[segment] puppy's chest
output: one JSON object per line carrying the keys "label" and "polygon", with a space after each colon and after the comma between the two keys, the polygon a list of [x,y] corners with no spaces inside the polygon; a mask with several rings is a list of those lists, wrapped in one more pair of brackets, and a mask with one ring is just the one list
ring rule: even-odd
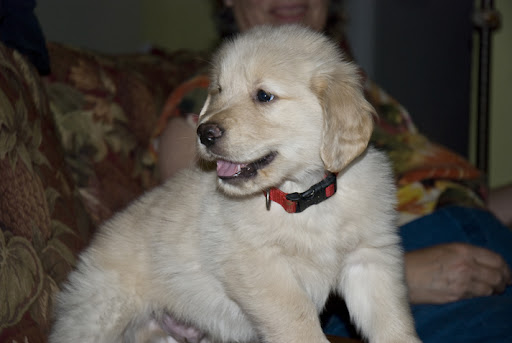
{"label": "puppy's chest", "polygon": [[328,209],[316,208],[308,208],[304,213],[287,213],[280,208],[274,208],[270,211],[266,210],[264,201],[259,202],[257,198],[241,210],[235,210],[213,217],[209,217],[209,222],[202,225],[203,228],[210,227],[223,228],[219,230],[207,230],[203,232],[204,243],[221,256],[238,255],[243,255],[249,252],[259,255],[264,255],[270,264],[273,259],[283,261],[298,275],[308,278],[316,279],[320,277],[328,279],[330,274],[335,274],[346,249],[340,238],[345,235],[340,233],[340,228],[344,226],[339,215],[339,211],[333,211],[331,205]]}
{"label": "puppy's chest", "polygon": [[296,279],[320,310],[325,302],[326,298],[336,283],[340,274],[340,270],[345,252],[338,243],[337,231],[330,227],[326,227],[318,223],[312,222],[308,222],[301,225],[292,225],[283,229],[288,230],[284,240],[277,241],[279,245],[279,257],[284,260],[292,271]]}
{"label": "puppy's chest", "polygon": [[[296,280],[320,309],[338,277],[344,252],[340,247],[338,235],[340,225],[332,215],[316,216],[318,211],[309,211],[310,213],[295,214],[283,213],[284,211],[268,211],[263,207],[262,211],[257,210],[247,213],[233,211],[228,215],[219,216],[215,218],[215,226],[223,230],[205,230],[203,237],[203,244],[209,246],[208,251],[212,252],[215,257],[205,261],[211,271],[221,279],[231,274],[227,272],[233,268],[254,271],[253,267],[261,268],[262,276],[267,268],[274,270],[284,268],[289,271],[282,271],[285,275],[291,272]],[[233,261],[242,265],[233,267]],[[247,269],[245,265],[252,267]]]}
{"label": "puppy's chest", "polygon": [[335,216],[328,214],[321,216],[312,211],[308,214],[270,213],[261,213],[259,219],[248,220],[243,227],[248,227],[250,232],[244,232],[241,228],[239,239],[247,239],[248,244],[254,246],[256,250],[265,251],[270,251],[286,261],[295,271],[301,275],[322,273],[329,274],[338,266],[344,252],[339,241],[339,230],[340,224]]}
{"label": "puppy's chest", "polygon": [[323,273],[326,278],[338,265],[344,253],[340,248],[336,235],[336,231],[329,228],[325,228],[320,225],[314,225],[293,226],[286,228],[288,231],[285,238],[277,241],[280,247],[280,252],[300,274],[319,273]]}

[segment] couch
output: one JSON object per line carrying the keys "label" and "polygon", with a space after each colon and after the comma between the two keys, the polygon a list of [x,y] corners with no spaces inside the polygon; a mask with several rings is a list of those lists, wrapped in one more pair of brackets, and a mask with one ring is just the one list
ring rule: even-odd
{"label": "couch", "polygon": [[48,43],[52,73],[42,78],[33,66],[19,53],[0,44],[0,337],[0,342],[46,342],[51,322],[51,314],[55,293],[74,265],[78,254],[87,244],[99,224],[139,195],[157,184],[158,177],[150,150],[152,132],[167,97],[171,90],[194,70],[205,64],[206,59],[183,52],[167,54],[157,52],[122,56],[108,56],[71,48],[60,44]]}

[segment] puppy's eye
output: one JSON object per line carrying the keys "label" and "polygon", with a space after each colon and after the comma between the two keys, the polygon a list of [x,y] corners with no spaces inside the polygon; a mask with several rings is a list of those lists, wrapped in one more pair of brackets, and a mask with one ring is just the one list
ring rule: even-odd
{"label": "puppy's eye", "polygon": [[274,95],[272,95],[272,94],[260,89],[258,91],[256,96],[258,101],[263,102],[269,102],[273,100],[274,99]]}

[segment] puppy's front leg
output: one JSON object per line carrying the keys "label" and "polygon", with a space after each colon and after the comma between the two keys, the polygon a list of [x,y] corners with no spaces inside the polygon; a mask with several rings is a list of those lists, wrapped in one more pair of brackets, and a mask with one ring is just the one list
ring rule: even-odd
{"label": "puppy's front leg", "polygon": [[408,301],[406,288],[403,273],[403,259],[399,246],[391,245],[386,247],[374,248],[367,247],[359,249],[348,255],[343,268],[338,291],[343,295],[352,319],[354,323],[365,337],[372,343],[416,343],[420,341],[417,337]]}
{"label": "puppy's front leg", "polygon": [[226,279],[225,284],[228,294],[242,309],[249,317],[262,341],[268,343],[329,343],[322,331],[315,306],[306,293],[300,286],[286,261],[274,257],[266,258],[245,252],[243,259],[238,259],[226,267]]}

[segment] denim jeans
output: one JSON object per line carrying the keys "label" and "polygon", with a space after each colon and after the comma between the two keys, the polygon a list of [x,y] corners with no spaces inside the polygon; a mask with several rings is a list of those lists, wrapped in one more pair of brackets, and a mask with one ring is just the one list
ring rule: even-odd
{"label": "denim jeans", "polygon": [[[509,286],[503,294],[470,299],[439,305],[412,305],[411,309],[414,317],[418,334],[425,343],[432,342],[468,343],[475,342],[495,343],[502,342],[512,342],[512,287]],[[501,223],[490,213],[482,210],[462,207],[447,207],[438,210],[431,214],[409,223],[400,228],[400,233],[405,251],[410,251],[442,243],[463,242],[486,248],[501,254],[508,264],[512,266],[512,231]],[[347,337],[354,336],[355,331],[347,319],[346,308],[338,307],[324,316],[324,331],[328,334]]]}

